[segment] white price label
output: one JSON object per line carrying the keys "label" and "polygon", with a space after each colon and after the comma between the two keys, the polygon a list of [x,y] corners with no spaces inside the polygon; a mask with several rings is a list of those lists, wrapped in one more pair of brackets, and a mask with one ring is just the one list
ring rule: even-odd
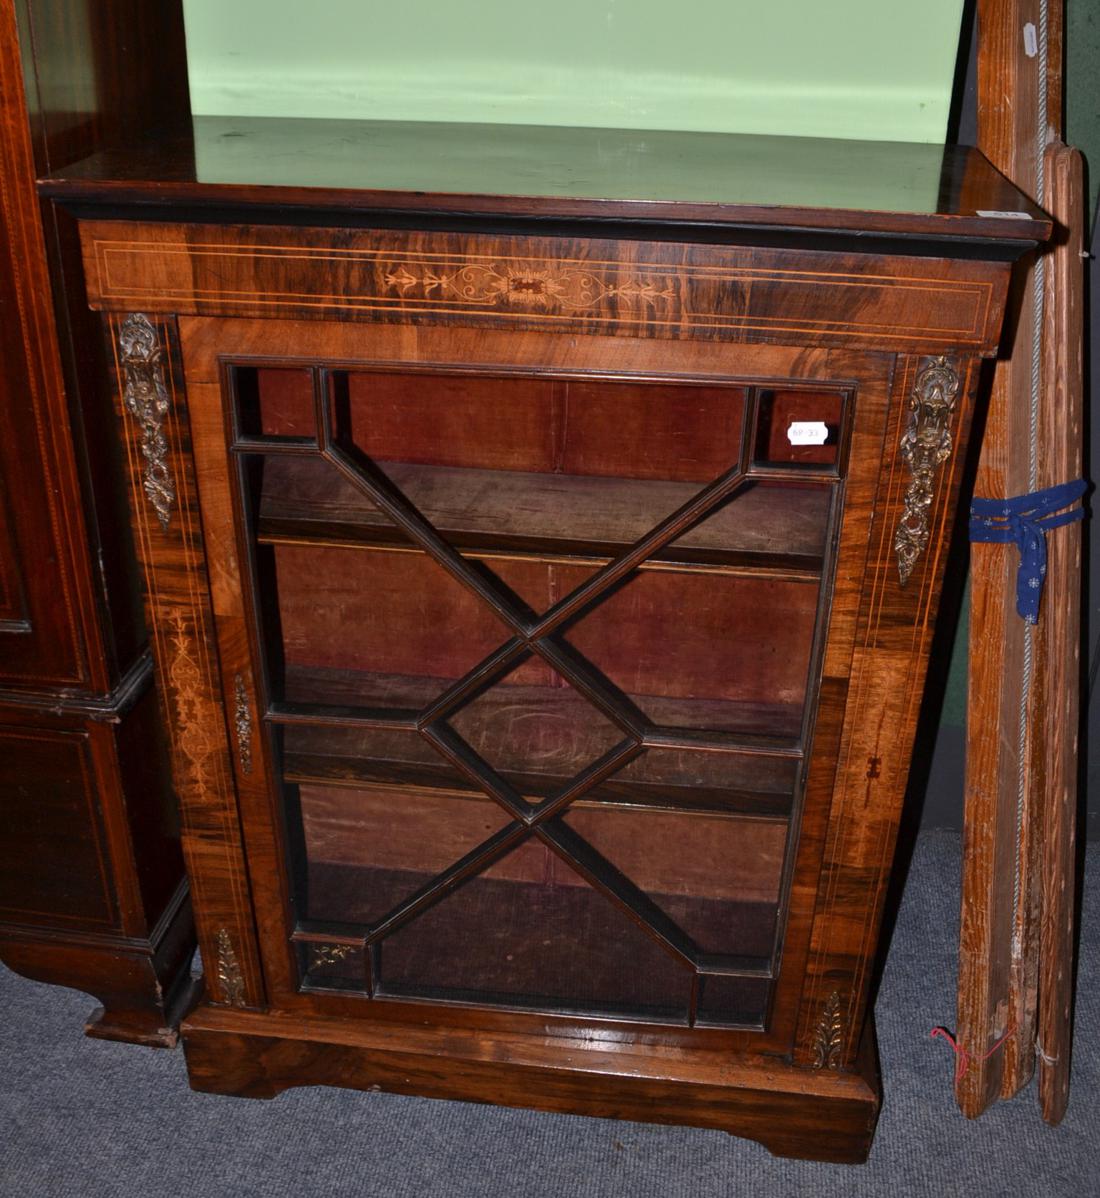
{"label": "white price label", "polygon": [[1036,27],[1033,23],[1029,22],[1023,26],[1023,37],[1025,53],[1028,58],[1034,58],[1038,53],[1039,47]]}
{"label": "white price label", "polygon": [[823,445],[828,439],[828,426],[822,421],[794,421],[789,426],[787,432],[788,441],[792,446],[813,445]]}

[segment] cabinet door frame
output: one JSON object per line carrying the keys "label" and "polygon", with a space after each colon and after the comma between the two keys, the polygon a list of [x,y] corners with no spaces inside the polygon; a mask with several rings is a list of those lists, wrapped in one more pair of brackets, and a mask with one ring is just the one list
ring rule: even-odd
{"label": "cabinet door frame", "polygon": [[[862,1021],[861,960],[845,960],[838,975],[837,956],[819,947],[831,924],[851,920],[852,912],[815,898],[825,845],[852,813],[844,810],[846,793],[834,790],[833,762],[841,752],[854,753],[846,706],[858,630],[868,628],[870,614],[860,609],[860,580],[872,572],[881,587],[898,586],[891,547],[872,538],[872,518],[892,537],[889,515],[881,510],[879,491],[893,489],[893,516],[897,516],[901,470],[877,474],[880,460],[894,460],[886,425],[893,361],[889,355],[838,351],[736,346],[720,352],[695,345],[585,338],[572,341],[549,334],[514,335],[454,329],[409,331],[389,326],[321,326],[315,323],[184,317],[180,322],[196,468],[221,665],[221,703],[232,728],[242,689],[250,719],[256,716],[253,657],[258,650],[245,613],[238,568],[243,552],[227,485],[227,436],[220,378],[223,360],[289,364],[302,358],[364,364],[381,361],[451,365],[471,358],[533,368],[555,349],[575,367],[596,369],[609,361],[631,362],[631,374],[669,373],[701,379],[807,380],[856,388],[848,484],[849,496],[823,668],[822,710],[807,790],[808,818],[803,821],[792,892],[801,900],[790,926],[770,1029],[767,1033],[647,1025],[634,1031],[744,1053],[796,1053],[816,1061],[820,1020],[807,1011],[803,991],[822,978],[844,986],[849,1007],[859,1007],[858,1024],[844,1022],[839,1041],[827,1050],[825,1065],[853,1060]],[[363,999],[298,993],[286,925],[289,909],[283,882],[282,852],[264,755],[253,746],[249,773],[235,765],[270,1000],[280,1008],[303,1014],[364,1017]],[[552,1025],[564,1035],[600,1020],[518,1015],[448,1005],[437,1010],[440,1021],[517,1028]],[[374,1010],[397,1019],[423,1018],[424,1004],[371,1002]],[[895,377],[893,424],[900,430],[908,407]],[[820,968],[800,981],[812,952]],[[832,1020],[843,1003],[831,1001],[831,992],[824,999]],[[898,785],[897,769],[886,769],[888,788]],[[908,359],[901,373],[910,381],[915,359]],[[893,744],[886,721],[886,743]]]}

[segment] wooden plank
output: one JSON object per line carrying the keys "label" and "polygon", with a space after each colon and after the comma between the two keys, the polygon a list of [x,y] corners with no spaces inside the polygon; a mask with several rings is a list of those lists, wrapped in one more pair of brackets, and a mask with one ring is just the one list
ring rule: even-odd
{"label": "wooden plank", "polygon": [[[1034,635],[1015,613],[1016,554],[1002,545],[974,545],[971,557],[971,630],[969,692],[966,798],[958,1012],[958,1039],[971,1056],[971,1067],[956,1083],[956,1097],[965,1115],[976,1116],[997,1099],[1015,1094],[1033,1074],[1037,964],[1037,848],[1030,738],[1035,731],[1026,717],[1027,679],[1034,676]],[[1051,5],[1044,27],[1039,0],[980,0],[978,7],[978,146],[1025,194],[1037,195],[1042,145],[1061,124],[1061,13]],[[1031,491],[1038,485],[1032,426],[1032,345],[1036,303],[1033,265],[1017,274],[1017,316],[1012,347],[997,364],[974,494],[983,497],[1007,497]],[[1045,102],[1045,128],[1039,110]]]}
{"label": "wooden plank", "polygon": [[[692,483],[447,467],[379,461],[378,467],[457,548],[496,549],[545,556],[602,558],[619,554],[664,518],[695,497],[702,488]],[[830,486],[766,481],[752,484],[654,557],[667,562],[750,566],[821,572],[831,495]],[[320,458],[268,460],[259,523],[260,540],[303,539],[334,543],[408,544],[402,532],[357,489]]]}
{"label": "wooden plank", "polygon": [[[572,687],[501,685],[491,689],[450,720],[467,742],[527,798],[543,798],[562,789],[574,776],[622,738]],[[600,801],[655,808],[747,814],[783,819],[790,814],[796,778],[793,757],[663,748],[647,753],[592,791]],[[359,787],[378,784],[453,794],[478,792],[421,737],[413,731],[327,725],[320,714],[314,723],[297,723],[285,730],[285,771],[295,781],[321,781]],[[374,702],[384,693],[386,705],[421,707],[447,688],[448,680],[357,674],[350,671],[290,668],[286,683],[295,700],[354,705],[368,692]],[[656,717],[671,725],[720,723],[747,728],[743,739],[770,743],[768,714],[756,705],[717,700],[649,697],[646,701]]]}
{"label": "wooden plank", "polygon": [[[1077,770],[1080,686],[1081,524],[1073,523],[1048,533],[1047,575],[1039,631],[1040,670],[1033,696],[1033,718],[1043,720],[1040,737],[1044,751],[1040,779],[1043,798],[1041,839],[1038,1040],[1040,1101],[1044,1118],[1055,1125],[1063,1118],[1068,1100],[1071,1044],[1076,875],[1074,842],[1077,813]],[[1054,486],[1080,477],[1083,469],[1083,336],[1084,167],[1081,153],[1057,141],[1046,148],[1044,200],[1061,228],[1046,267],[1042,370],[1044,400],[1039,427],[1040,487]]]}
{"label": "wooden plank", "polygon": [[[721,815],[587,805],[571,807],[565,820],[646,893],[776,904],[778,900],[787,833],[786,822],[731,818]],[[309,784],[301,786],[301,812],[309,862],[402,872],[420,876],[408,894],[442,872],[508,822],[508,816],[486,795],[459,798],[434,791],[414,792],[379,787],[362,789]],[[493,866],[493,879],[584,886],[581,876],[541,844],[530,840],[525,851],[507,855]]]}

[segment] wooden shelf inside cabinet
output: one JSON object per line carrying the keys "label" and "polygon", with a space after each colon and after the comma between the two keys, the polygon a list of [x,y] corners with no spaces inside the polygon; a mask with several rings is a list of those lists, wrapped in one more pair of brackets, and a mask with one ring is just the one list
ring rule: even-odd
{"label": "wooden shelf inside cabinet", "polygon": [[[642,534],[699,492],[699,484],[462,468],[381,462],[378,466],[456,548],[480,553],[603,561],[623,551]],[[830,504],[828,486],[759,480],[749,483],[733,500],[659,553],[641,568],[706,566],[788,571],[813,577],[820,576]],[[262,543],[311,542],[330,544],[397,545],[409,543],[399,529],[326,463],[311,458],[274,457],[265,463],[257,536]]]}
{"label": "wooden shelf inside cabinet", "polygon": [[[681,1023],[684,1017],[686,971],[671,962],[652,959],[653,948],[604,898],[568,870],[558,869],[552,878],[478,878],[454,897],[462,909],[456,921],[467,933],[456,936],[452,925],[430,928],[406,948],[398,934],[388,955],[384,946],[379,967],[374,970],[373,993],[377,997],[428,996],[442,1002],[482,1002],[489,997],[496,1005],[535,1009],[551,1004],[582,1013],[606,1012],[609,1016],[643,1008],[648,1019]],[[726,961],[724,978],[737,989],[745,1024],[758,1026],[765,1009],[770,982],[771,944],[777,912],[776,902],[742,897],[734,893],[699,895],[655,892],[652,898],[678,925],[701,930],[719,926],[742,951]],[[379,909],[399,904],[421,879],[408,872],[324,862],[310,868],[310,891],[317,910],[339,912],[343,918],[366,929]],[[360,953],[334,962],[307,954],[307,989],[361,990],[363,965]],[[489,925],[529,929],[529,935],[516,938],[506,968],[493,959],[492,943],[482,930]],[[640,996],[636,979],[640,958],[651,966],[649,979]],[[425,987],[426,962],[431,961],[431,986]]]}
{"label": "wooden shelf inside cabinet", "polygon": [[[646,709],[674,743],[683,727],[736,729],[736,743],[760,752],[708,751],[688,747],[703,738],[691,732],[679,737],[681,745],[647,752],[592,790],[578,805],[595,803],[783,819],[790,815],[795,787],[800,710],[718,700],[647,699]],[[296,702],[277,706],[274,722],[288,721],[287,711],[301,714],[286,723],[282,768],[287,781],[427,790],[450,794],[484,796],[414,731],[347,726],[325,716],[325,711],[353,711],[369,692],[372,708],[413,711],[447,689],[443,679],[382,677],[357,678],[343,671],[296,669],[288,674],[287,689]],[[538,801],[560,790],[609,747],[603,723],[586,700],[570,689],[512,685],[494,687],[453,720],[465,740],[529,801]],[[542,731],[548,716],[569,734],[559,742]]]}

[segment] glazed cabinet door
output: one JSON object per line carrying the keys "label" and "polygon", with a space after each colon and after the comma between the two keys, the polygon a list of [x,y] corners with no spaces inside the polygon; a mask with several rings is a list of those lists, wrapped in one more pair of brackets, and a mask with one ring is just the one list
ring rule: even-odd
{"label": "glazed cabinet door", "polygon": [[409,1019],[423,1003],[446,1004],[448,1019],[561,1024],[602,1019],[789,1053],[796,1025],[832,790],[893,365],[886,355],[513,334],[183,318],[179,328],[221,671],[268,1001],[284,1007]]}

